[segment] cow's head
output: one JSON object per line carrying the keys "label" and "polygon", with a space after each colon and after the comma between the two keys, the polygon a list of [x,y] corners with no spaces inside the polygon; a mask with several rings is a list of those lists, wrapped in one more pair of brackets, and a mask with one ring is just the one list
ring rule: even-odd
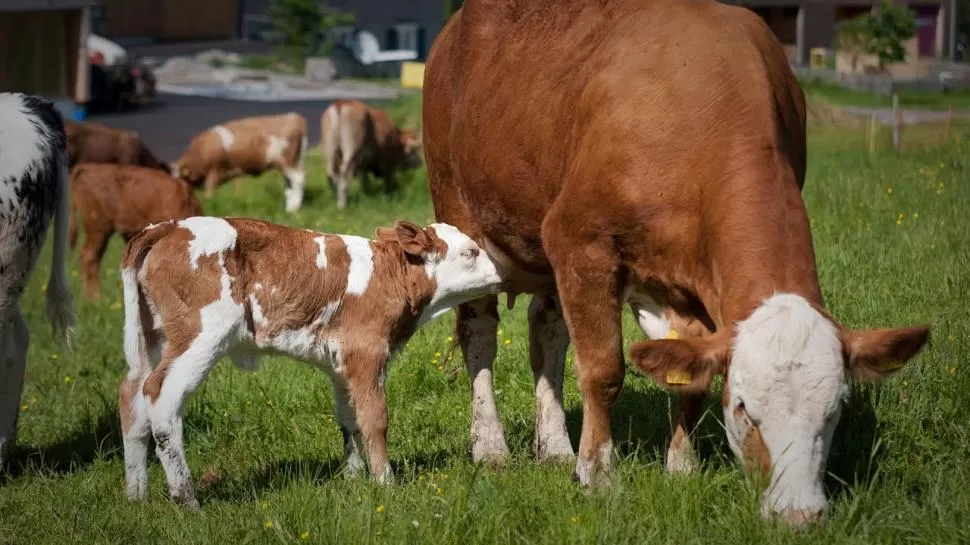
{"label": "cow's head", "polygon": [[169,172],[172,177],[183,179],[191,184],[196,185],[202,182],[204,176],[201,172],[196,172],[184,161],[179,160],[169,164]]}
{"label": "cow's head", "polygon": [[723,403],[724,424],[731,449],[749,471],[770,474],[770,483],[762,500],[763,515],[779,514],[787,523],[799,526],[821,520],[826,501],[822,480],[834,430],[841,416],[841,402],[847,391],[847,377],[870,381],[882,379],[896,372],[923,347],[929,337],[929,327],[861,330],[849,330],[817,310],[799,295],[777,294],[765,300],[748,318],[736,324],[734,331],[725,328],[708,337],[643,341],[631,346],[631,358],[642,371],[669,390],[684,392],[706,392],[714,375],[725,375]]}
{"label": "cow's head", "polygon": [[423,323],[446,312],[455,306],[486,295],[498,293],[503,279],[495,264],[483,250],[467,235],[449,224],[436,223],[424,228],[406,221],[398,221],[393,229],[378,228],[376,232],[377,240],[399,244],[405,255],[408,265],[421,268],[419,276],[428,280],[428,292],[419,297],[427,301],[421,312],[419,323]]}
{"label": "cow's head", "polygon": [[410,129],[401,129],[400,133],[404,156],[404,160],[406,168],[418,168],[422,162],[422,153],[420,136],[414,131]]}

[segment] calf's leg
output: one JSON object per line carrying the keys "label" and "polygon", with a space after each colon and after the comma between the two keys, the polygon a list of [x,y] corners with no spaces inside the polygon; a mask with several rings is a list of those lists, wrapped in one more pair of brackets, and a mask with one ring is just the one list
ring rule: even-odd
{"label": "calf's leg", "polygon": [[502,424],[496,407],[492,375],[492,370],[496,354],[497,329],[499,321],[496,296],[487,296],[480,299],[460,305],[457,310],[456,327],[458,338],[472,385],[472,416],[470,449],[473,461],[499,466],[506,463],[509,453]]}
{"label": "calf's leg", "polygon": [[543,461],[571,461],[576,458],[567,432],[563,404],[563,383],[565,358],[569,343],[569,334],[559,305],[554,295],[533,295],[529,308],[529,349],[535,386],[536,408],[533,450],[536,457]]}
{"label": "calf's leg", "polygon": [[85,227],[86,234],[81,256],[84,278],[84,284],[85,296],[89,299],[96,299],[100,297],[99,266],[107,247],[109,239],[113,232],[109,225],[90,225]]}
{"label": "calf's leg", "polygon": [[357,476],[366,468],[364,458],[365,447],[363,438],[357,422],[357,414],[352,403],[348,385],[345,378],[339,376],[334,378],[334,386],[335,409],[337,421],[343,436],[346,467],[346,475],[352,478]]}
{"label": "calf's leg", "polygon": [[588,223],[577,219],[559,201],[543,222],[542,235],[544,248],[554,270],[557,287],[570,337],[573,343],[580,389],[583,401],[583,417],[578,459],[574,476],[581,484],[592,486],[610,485],[615,468],[611,423],[611,411],[622,389],[625,370],[622,350],[621,297],[618,274],[620,261],[610,238],[601,236],[599,230],[582,229]]}
{"label": "calf's leg", "polygon": [[147,374],[142,370],[138,369],[130,371],[119,387],[119,409],[123,441],[126,481],[126,496],[128,500],[136,501],[146,499],[148,485],[148,471],[147,467],[151,430],[147,408],[147,402],[143,393],[143,387]]}
{"label": "calf's leg", "polygon": [[387,407],[384,386],[384,377],[386,370],[386,356],[373,349],[355,349],[347,352],[344,356],[344,366],[348,370],[346,378],[350,400],[354,410],[358,427],[367,451],[368,464],[372,478],[381,483],[391,483],[394,479],[386,447],[387,427]]}
{"label": "calf's leg", "polygon": [[0,322],[0,374],[0,470],[5,470],[12,459],[16,440],[21,397],[23,387],[29,341],[29,329],[19,309],[16,305],[5,314],[10,317]]}

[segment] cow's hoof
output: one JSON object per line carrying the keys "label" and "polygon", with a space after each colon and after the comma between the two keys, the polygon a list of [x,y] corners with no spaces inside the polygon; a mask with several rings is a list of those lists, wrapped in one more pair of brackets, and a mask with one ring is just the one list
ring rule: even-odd
{"label": "cow's hoof", "polygon": [[665,469],[668,474],[677,475],[687,475],[695,473],[699,470],[700,464],[696,453],[693,447],[688,441],[683,441],[681,447],[677,449],[672,447],[668,449]]}
{"label": "cow's hoof", "polygon": [[611,487],[615,470],[616,463],[612,441],[608,441],[591,456],[587,457],[580,455],[577,460],[576,466],[573,475],[573,480],[583,486],[595,489]]}

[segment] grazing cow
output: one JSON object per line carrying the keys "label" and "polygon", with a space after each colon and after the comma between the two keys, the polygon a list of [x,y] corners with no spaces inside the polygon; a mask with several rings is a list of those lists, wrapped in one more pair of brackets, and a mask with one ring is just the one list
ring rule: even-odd
{"label": "grazing cow", "polygon": [[71,173],[71,209],[69,231],[69,241],[72,249],[76,246],[77,232],[76,216],[80,214],[85,234],[85,240],[81,254],[81,261],[86,298],[93,299],[100,297],[99,266],[112,234],[118,232],[126,242],[149,224],[201,215],[202,208],[190,185],[184,181],[170,176],[167,172],[131,165],[85,163],[77,166]]}
{"label": "grazing cow", "polygon": [[96,122],[77,122],[68,120],[65,124],[70,169],[81,162],[130,164],[168,171],[169,167],[148,149],[136,132],[117,129]]}
{"label": "grazing cow", "polygon": [[386,448],[387,415],[383,382],[388,362],[422,324],[461,303],[498,290],[501,278],[492,262],[471,239],[450,225],[434,224],[426,229],[402,220],[392,229],[378,228],[376,240],[295,229],[251,219],[194,217],[149,227],[131,240],[125,250],[122,274],[125,298],[125,353],[130,369],[120,388],[120,416],[123,429],[128,499],[142,499],[147,491],[147,459],[149,434],[153,435],[172,498],[188,507],[197,507],[182,440],[183,406],[220,357],[227,354],[240,369],[255,370],[259,353],[283,353],[320,367],[333,380],[337,419],[343,433],[347,472],[357,475],[362,469],[365,449],[371,476],[382,483],[392,479]]}
{"label": "grazing cow", "polygon": [[[668,472],[692,471],[697,465],[690,438],[712,375],[725,374],[724,417],[733,451],[750,466],[774,470],[762,508],[796,525],[818,519],[825,503],[821,479],[846,377],[878,379],[891,373],[920,350],[928,337],[928,327],[863,330],[847,329],[824,310],[807,213],[800,193],[806,170],[805,101],[784,53],[768,26],[752,11],[710,0],[613,0],[467,0],[435,41],[426,66],[423,115],[424,147],[437,220],[454,225],[477,241],[507,274],[509,296],[530,292],[529,336],[537,402],[534,448],[540,459],[572,459],[562,405],[563,363],[569,341],[573,342],[584,414],[575,477],[584,485],[608,485],[615,470],[610,414],[624,382],[620,311],[628,303],[650,340],[632,347],[635,364],[666,387],[683,392],[667,457]],[[475,461],[504,460],[509,453],[493,397],[491,376],[498,320],[496,295],[460,306],[456,326],[473,386],[472,454]]]}
{"label": "grazing cow", "polygon": [[366,188],[369,184],[368,179],[369,174],[382,178],[388,191],[396,188],[395,174],[398,170],[416,168],[421,164],[420,144],[413,131],[396,127],[393,121],[386,112],[357,100],[335,100],[324,112],[321,118],[321,147],[328,180],[336,195],[337,205],[341,209],[346,207],[347,187],[351,179],[359,175]]}
{"label": "grazing cow", "polygon": [[212,127],[194,137],[180,158],[171,164],[170,171],[173,176],[180,177],[195,185],[204,184],[206,198],[212,197],[218,184],[224,180],[244,174],[258,175],[272,168],[280,168],[285,180],[285,209],[289,212],[297,211],[302,204],[305,182],[304,157],[307,150],[307,128],[305,119],[297,113],[288,113],[279,115],[246,117]]}
{"label": "grazing cow", "polygon": [[55,335],[69,345],[74,320],[71,295],[65,270],[67,242],[68,183],[63,120],[51,102],[38,97],[16,93],[0,93],[0,227],[0,468],[5,467],[11,458],[15,444],[20,401],[24,380],[29,340],[27,324],[19,307],[19,300],[31,276],[47,234],[50,221],[54,220],[52,262],[46,289],[48,317]]}

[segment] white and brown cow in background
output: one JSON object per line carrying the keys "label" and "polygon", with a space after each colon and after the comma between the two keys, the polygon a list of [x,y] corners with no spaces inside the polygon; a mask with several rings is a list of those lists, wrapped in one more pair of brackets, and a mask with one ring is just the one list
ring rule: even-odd
{"label": "white and brown cow in background", "polygon": [[68,173],[65,130],[62,118],[51,102],[41,98],[17,93],[0,93],[0,469],[9,463],[15,445],[20,402],[24,380],[29,339],[27,324],[19,307],[19,300],[31,276],[53,217],[54,231],[51,268],[47,286],[47,312],[54,334],[69,345],[74,319],[71,295],[65,270],[68,218]]}
{"label": "white and brown cow in background", "polygon": [[[826,503],[821,480],[847,379],[887,377],[922,349],[930,328],[849,329],[826,312],[819,284],[808,214],[801,194],[806,168],[805,100],[782,48],[768,26],[751,10],[710,0],[612,0],[466,0],[435,40],[426,65],[423,100],[424,150],[437,220],[453,224],[481,244],[507,275],[507,291],[533,294],[529,315],[529,337],[536,398],[535,453],[542,460],[573,459],[562,403],[563,366],[568,344],[572,341],[584,411],[575,475],[582,485],[609,485],[616,467],[610,416],[625,379],[621,311],[628,303],[649,338],[631,348],[635,364],[665,387],[683,392],[666,459],[669,472],[693,471],[699,466],[689,435],[695,428],[712,376],[726,375],[723,416],[732,448],[747,467],[769,470],[772,476],[761,509],[797,525],[820,519]],[[473,387],[471,452],[475,461],[504,461],[509,453],[493,395],[491,372],[496,353],[497,297],[489,296],[459,307],[456,325]]]}
{"label": "white and brown cow in background", "polygon": [[347,188],[351,179],[359,176],[365,188],[369,188],[369,174],[382,179],[388,192],[396,189],[396,172],[405,169],[417,168],[421,163],[420,141],[414,131],[397,127],[387,112],[357,100],[335,100],[321,115],[321,150],[328,180],[336,196],[337,208],[346,208]]}
{"label": "white and brown cow in background", "polygon": [[377,240],[296,229],[252,219],[196,217],[149,226],[127,244],[122,268],[125,308],[124,350],[130,369],[119,390],[128,499],[143,499],[147,491],[148,439],[153,435],[172,498],[188,507],[198,507],[184,453],[182,417],[184,405],[222,355],[228,355],[237,367],[255,371],[259,353],[283,353],[318,366],[333,379],[337,419],[344,436],[347,471],[353,475],[363,470],[365,451],[371,476],[384,483],[393,477],[386,450],[387,414],[384,385],[388,362],[421,325],[461,303],[498,290],[501,278],[494,264],[471,239],[450,225],[436,223],[425,229],[408,222],[398,222],[393,229],[377,229]]}
{"label": "white and brown cow in background", "polygon": [[65,125],[69,163],[69,168],[73,169],[78,163],[110,163],[139,165],[168,172],[170,167],[155,155],[145,144],[136,132],[118,129],[95,122],[80,122],[68,120]]}
{"label": "white and brown cow in background", "polygon": [[307,121],[299,114],[291,112],[278,115],[255,116],[238,119],[211,127],[194,137],[179,159],[171,164],[171,174],[186,180],[195,186],[203,183],[206,197],[212,197],[215,189],[222,181],[245,174],[257,175],[274,168],[279,169],[284,177],[286,186],[284,191],[286,212],[298,211],[302,204],[305,184],[304,160],[307,149]]}

